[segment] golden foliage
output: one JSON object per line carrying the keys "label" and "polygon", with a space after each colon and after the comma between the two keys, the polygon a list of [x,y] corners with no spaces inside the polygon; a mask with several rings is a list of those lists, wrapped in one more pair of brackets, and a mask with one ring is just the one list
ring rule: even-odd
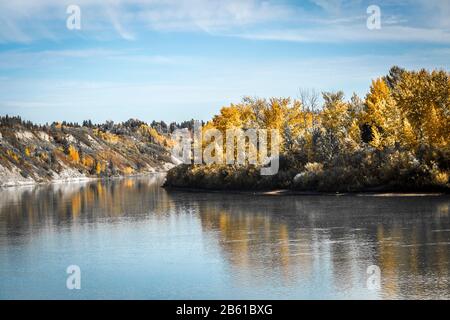
{"label": "golden foliage", "polygon": [[45,162],[47,162],[49,159],[49,154],[46,152],[40,152],[37,154],[37,158],[42,161]]}
{"label": "golden foliage", "polygon": [[17,162],[18,162],[20,158],[19,157],[17,154],[10,150],[7,150],[7,155],[13,159]]}
{"label": "golden foliage", "polygon": [[117,144],[120,140],[119,136],[118,136],[115,134],[109,132],[105,132],[101,130],[95,128],[94,130],[93,128],[93,132],[95,135],[103,140],[112,144]]}
{"label": "golden foliage", "polygon": [[441,172],[437,172],[434,177],[435,181],[438,185],[444,185],[448,183],[449,181],[449,174],[447,172],[443,172],[443,171]]}
{"label": "golden foliage", "polygon": [[142,125],[141,125],[139,129],[141,134],[144,136],[148,136],[154,142],[162,146],[171,147],[174,145],[174,141],[171,140],[167,138],[161,134],[155,129],[154,128],[144,124]]}
{"label": "golden foliage", "polygon": [[354,141],[358,146],[361,142],[361,132],[357,119],[353,119],[351,125],[349,129],[349,135],[352,141]]}
{"label": "golden foliage", "polygon": [[368,125],[372,127],[384,128],[386,125],[386,119],[387,111],[391,108],[393,104],[393,100],[391,97],[390,92],[388,87],[383,79],[380,78],[373,81],[370,89],[370,93],[366,97],[366,108],[363,113],[362,118],[363,122]]}
{"label": "golden foliage", "polygon": [[400,110],[398,109],[392,96],[389,88],[383,79],[380,78],[373,81],[369,93],[366,97],[366,105],[361,117],[362,123],[370,127],[372,132],[373,139],[377,139],[377,141],[373,141],[369,144],[376,145],[380,149],[386,146],[392,146],[399,141],[399,130],[401,127],[401,117]]}
{"label": "golden foliage", "polygon": [[73,146],[71,144],[68,149],[68,156],[70,160],[71,161],[75,163],[79,163],[80,162],[80,158],[78,150]]}
{"label": "golden foliage", "polygon": [[123,173],[126,175],[130,175],[134,173],[135,171],[134,169],[128,166],[129,167],[127,167],[123,169]]}
{"label": "golden foliage", "polygon": [[371,129],[372,136],[372,140],[370,141],[370,145],[377,149],[381,150],[383,148],[383,144],[381,136],[377,128],[378,127],[372,126]]}
{"label": "golden foliage", "polygon": [[407,119],[405,119],[402,124],[401,141],[403,146],[404,146],[410,149],[415,149],[418,143],[417,144],[417,139],[416,134],[415,134],[411,125]]}
{"label": "golden foliage", "polygon": [[434,146],[448,146],[450,129],[450,76],[444,71],[434,71],[430,72],[423,69],[419,71],[412,71],[404,72],[393,94],[395,101],[405,117],[409,122],[418,140],[422,143]]}
{"label": "golden foliage", "polygon": [[81,162],[84,167],[91,168],[93,167],[95,163],[95,159],[92,157],[88,155],[84,155],[86,156],[83,156]]}
{"label": "golden foliage", "polygon": [[100,175],[101,174],[103,170],[101,162],[97,161],[95,167],[95,171],[97,175]]}
{"label": "golden foliage", "polygon": [[325,104],[323,110],[321,114],[321,122],[324,129],[336,135],[341,138],[343,138],[350,123],[349,112],[349,105],[343,99],[343,93],[339,92],[337,93],[324,93]]}

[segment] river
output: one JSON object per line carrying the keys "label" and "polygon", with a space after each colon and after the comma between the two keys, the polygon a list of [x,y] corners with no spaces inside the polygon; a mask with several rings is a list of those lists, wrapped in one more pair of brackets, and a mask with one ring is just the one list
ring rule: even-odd
{"label": "river", "polygon": [[[392,197],[357,196],[269,196],[245,194],[168,191],[160,187],[163,176],[14,188],[0,190],[0,299],[288,299],[450,299],[450,198],[446,196]],[[80,289],[69,290],[66,285],[67,266],[79,266]]]}

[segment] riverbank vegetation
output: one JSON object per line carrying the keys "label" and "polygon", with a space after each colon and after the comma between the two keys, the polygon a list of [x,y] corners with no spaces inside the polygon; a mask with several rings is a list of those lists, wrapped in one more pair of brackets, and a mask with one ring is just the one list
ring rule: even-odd
{"label": "riverbank vegetation", "polygon": [[373,80],[369,91],[363,100],[355,94],[347,101],[342,92],[323,92],[321,107],[318,96],[312,92],[302,92],[298,99],[280,98],[265,99],[245,98],[239,103],[222,108],[216,116],[204,126],[203,130],[214,128],[224,133],[228,128],[278,129],[281,134],[279,172],[272,176],[261,176],[258,165],[195,164],[177,166],[168,172],[166,186],[211,189],[259,190],[284,188],[302,190],[351,192],[372,190],[413,191],[449,190],[450,160],[450,78],[449,72],[438,70],[409,71],[394,66],[385,77]]}

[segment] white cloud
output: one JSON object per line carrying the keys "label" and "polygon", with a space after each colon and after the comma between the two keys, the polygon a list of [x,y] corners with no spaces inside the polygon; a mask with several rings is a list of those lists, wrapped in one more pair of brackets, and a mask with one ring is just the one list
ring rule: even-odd
{"label": "white cloud", "polygon": [[160,2],[159,6],[147,8],[138,13],[138,17],[144,21],[149,21],[148,23],[151,28],[162,30],[175,30],[179,31],[194,30],[201,30],[209,32],[216,30],[221,30],[239,26],[243,26],[273,21],[291,16],[293,13],[291,7],[276,5],[268,1],[246,0],[233,0],[229,1],[213,0],[180,0],[178,1],[168,1]]}
{"label": "white cloud", "polygon": [[343,5],[343,0],[312,0],[313,3],[322,8],[326,11],[331,13],[336,14],[340,13],[342,5]]}
{"label": "white cloud", "polygon": [[30,50],[12,50],[0,52],[0,69],[15,69],[20,68],[24,69],[42,66],[46,67],[50,65],[56,65],[62,68],[69,63],[71,59],[81,59],[95,61],[99,61],[96,59],[107,60],[112,60],[130,63],[139,63],[143,66],[147,64],[158,65],[171,65],[190,62],[190,58],[182,56],[170,55],[158,55],[148,54],[142,51],[130,50],[111,50],[99,48],[91,48],[89,49],[57,50],[29,51]]}
{"label": "white cloud", "polygon": [[450,32],[439,29],[432,29],[409,27],[393,25],[384,26],[379,30],[368,30],[363,23],[362,25],[332,26],[327,28],[321,27],[310,29],[283,29],[234,34],[230,35],[247,39],[278,41],[303,42],[329,43],[350,42],[384,42],[388,41],[393,42],[422,42],[433,43],[450,44]]}
{"label": "white cloud", "polygon": [[[233,27],[251,25],[288,17],[292,12],[292,8],[267,1],[253,0],[151,0],[111,0],[107,1],[95,0],[79,0],[75,2],[81,9],[82,28],[81,33],[86,36],[96,37],[95,33],[103,33],[114,30],[121,38],[134,41],[137,37],[136,32],[146,28],[158,30],[195,31],[201,31],[212,32],[216,30],[225,30]],[[53,0],[31,1],[17,0],[0,2],[0,21],[2,25],[0,32],[0,42],[29,42],[36,39],[47,39],[52,37],[56,34],[60,37],[67,37],[71,34],[65,29],[65,21],[68,15],[64,9],[74,1],[66,0]]]}
{"label": "white cloud", "polygon": [[378,3],[382,9],[382,30],[370,33],[364,28],[366,21],[366,8],[370,1],[366,0],[309,0],[316,5],[320,12],[307,10],[302,7],[302,3],[292,4],[282,3],[269,0],[144,0],[76,0],[82,11],[82,30],[77,33],[68,31],[65,27],[66,7],[74,1],[68,0],[45,0],[37,1],[18,0],[0,2],[0,42],[30,42],[41,39],[58,39],[71,37],[75,34],[94,39],[116,35],[126,40],[137,40],[141,34],[149,30],[186,32],[201,31],[217,36],[236,35],[242,38],[265,40],[324,42],[349,41],[416,41],[448,43],[450,28],[450,0],[405,0],[401,1],[385,0]]}

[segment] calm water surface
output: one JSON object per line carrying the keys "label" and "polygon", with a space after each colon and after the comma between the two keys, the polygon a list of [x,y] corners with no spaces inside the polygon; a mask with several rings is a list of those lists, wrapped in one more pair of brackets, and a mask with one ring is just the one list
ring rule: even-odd
{"label": "calm water surface", "polygon": [[[166,191],[159,187],[162,177],[117,180],[117,181],[15,188],[0,191],[0,298],[77,299],[93,298],[128,299],[345,299],[450,298],[450,197],[373,197],[293,196],[279,197]],[[66,285],[66,267],[77,264],[81,269],[81,290],[67,290]],[[377,265],[381,270],[381,290],[368,290],[366,283],[369,276],[366,272],[369,265]]]}

